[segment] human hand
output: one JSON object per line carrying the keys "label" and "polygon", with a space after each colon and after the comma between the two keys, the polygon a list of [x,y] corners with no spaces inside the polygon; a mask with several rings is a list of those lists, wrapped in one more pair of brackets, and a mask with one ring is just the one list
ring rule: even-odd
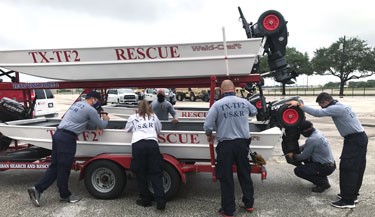
{"label": "human hand", "polygon": [[101,135],[103,134],[103,130],[102,130],[98,128],[96,128],[96,134],[100,136]]}
{"label": "human hand", "polygon": [[215,138],[214,134],[209,134],[211,135],[207,135],[207,141],[211,144],[213,144],[215,142]]}
{"label": "human hand", "polygon": [[287,157],[291,159],[293,159],[294,153],[290,153],[292,152],[288,153],[287,152]]}
{"label": "human hand", "polygon": [[171,122],[174,123],[178,123],[178,118],[173,118]]}
{"label": "human hand", "polygon": [[290,106],[288,107],[296,106],[297,108],[297,106],[301,108],[303,108],[304,105],[303,102],[297,101],[289,101],[284,104],[289,104]]}
{"label": "human hand", "polygon": [[102,114],[102,119],[106,121],[109,121],[110,119],[111,118],[107,115],[109,114]]}

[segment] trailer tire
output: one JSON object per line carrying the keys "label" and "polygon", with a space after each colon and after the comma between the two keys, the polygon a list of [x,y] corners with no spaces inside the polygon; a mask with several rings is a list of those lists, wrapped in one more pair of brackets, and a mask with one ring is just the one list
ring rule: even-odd
{"label": "trailer tire", "polygon": [[178,101],[183,101],[184,97],[184,95],[182,94],[177,94],[176,97]]}
{"label": "trailer tire", "polygon": [[209,102],[210,100],[210,98],[206,93],[203,97],[203,101],[205,102]]}
{"label": "trailer tire", "polygon": [[298,107],[288,107],[291,105],[286,104],[282,106],[277,110],[277,118],[278,122],[281,127],[293,127],[298,126],[301,122],[301,121],[305,119],[305,117],[304,113],[302,109]]}
{"label": "trailer tire", "polygon": [[84,182],[87,190],[92,196],[98,199],[114,199],[119,197],[122,193],[127,183],[126,174],[123,168],[119,165],[111,161],[107,160],[99,160],[93,162],[89,164],[85,170]]}
{"label": "trailer tire", "polygon": [[[178,193],[181,181],[181,178],[177,170],[170,164],[166,162],[165,163],[163,170],[163,175],[162,173],[163,179],[163,183],[165,194],[166,200],[170,200]],[[148,183],[148,188],[151,194],[154,195],[154,193],[151,182]]]}
{"label": "trailer tire", "polygon": [[258,24],[260,32],[265,36],[269,36],[277,34],[285,27],[286,23],[284,18],[280,12],[273,10],[268,10],[261,14],[261,15],[258,20]]}
{"label": "trailer tire", "polygon": [[190,96],[190,101],[196,101],[196,97],[194,93],[193,92]]}

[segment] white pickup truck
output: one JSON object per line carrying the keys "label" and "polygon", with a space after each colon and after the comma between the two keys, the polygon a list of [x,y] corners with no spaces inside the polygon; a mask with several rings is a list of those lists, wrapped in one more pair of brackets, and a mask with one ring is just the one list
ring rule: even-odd
{"label": "white pickup truck", "polygon": [[120,103],[133,104],[137,104],[138,102],[138,94],[135,93],[134,90],[126,88],[127,89],[110,89],[108,92],[107,104],[108,103]]}

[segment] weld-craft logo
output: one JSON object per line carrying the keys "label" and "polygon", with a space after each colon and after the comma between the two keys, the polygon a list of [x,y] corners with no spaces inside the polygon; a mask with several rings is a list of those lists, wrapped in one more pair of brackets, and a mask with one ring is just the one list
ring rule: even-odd
{"label": "weld-craft logo", "polygon": [[[195,52],[205,51],[220,50],[224,50],[224,44],[214,44],[212,45],[197,45],[191,46],[192,50]],[[236,43],[232,44],[227,44],[227,49],[241,49],[242,47],[240,43]]]}

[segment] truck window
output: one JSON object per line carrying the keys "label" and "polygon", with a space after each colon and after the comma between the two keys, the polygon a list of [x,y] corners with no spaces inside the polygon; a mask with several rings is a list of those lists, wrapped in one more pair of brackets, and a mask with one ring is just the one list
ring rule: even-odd
{"label": "truck window", "polygon": [[108,94],[117,94],[117,89],[110,89],[108,92]]}
{"label": "truck window", "polygon": [[43,90],[39,89],[36,89],[35,91],[35,95],[36,99],[45,99],[45,95]]}
{"label": "truck window", "polygon": [[51,99],[55,97],[54,96],[51,90],[47,89],[45,90],[47,98],[47,99]]}

